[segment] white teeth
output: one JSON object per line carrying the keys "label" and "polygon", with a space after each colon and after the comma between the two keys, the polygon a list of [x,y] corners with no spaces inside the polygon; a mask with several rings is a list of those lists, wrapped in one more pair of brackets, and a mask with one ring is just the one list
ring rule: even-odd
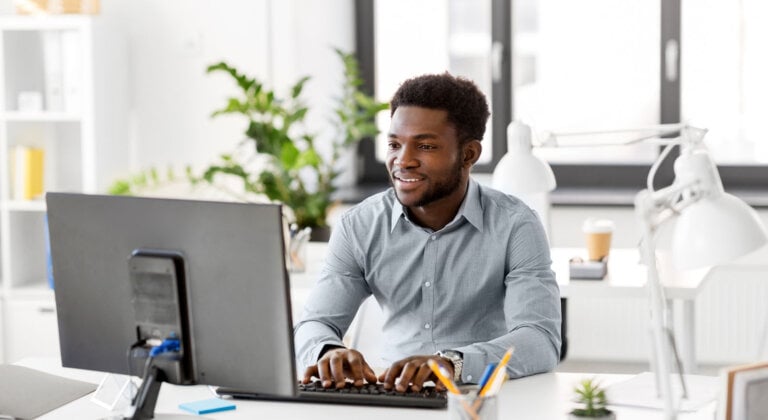
{"label": "white teeth", "polygon": [[416,182],[420,180],[418,179],[404,179],[400,178],[400,181],[405,182],[411,183],[412,182]]}

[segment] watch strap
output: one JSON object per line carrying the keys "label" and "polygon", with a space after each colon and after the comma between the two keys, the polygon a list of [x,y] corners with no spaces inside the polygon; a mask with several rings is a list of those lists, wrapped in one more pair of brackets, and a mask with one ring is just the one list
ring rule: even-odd
{"label": "watch strap", "polygon": [[436,353],[439,356],[450,360],[453,365],[453,373],[454,371],[453,381],[456,383],[462,383],[463,357],[463,353],[453,350],[442,350]]}

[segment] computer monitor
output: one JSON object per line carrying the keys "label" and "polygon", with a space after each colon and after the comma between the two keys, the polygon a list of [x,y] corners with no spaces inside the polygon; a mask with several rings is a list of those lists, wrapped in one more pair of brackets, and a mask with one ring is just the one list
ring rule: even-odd
{"label": "computer monitor", "polygon": [[[143,336],[168,333],[161,326],[164,320],[186,325],[182,339],[183,366],[180,372],[166,372],[165,380],[171,382],[205,384],[246,389],[290,396],[296,390],[289,285],[285,266],[281,209],[279,205],[59,193],[46,195],[62,366],[123,374],[142,375],[130,363],[129,349]],[[180,283],[147,283],[155,269],[169,271],[177,271]]]}

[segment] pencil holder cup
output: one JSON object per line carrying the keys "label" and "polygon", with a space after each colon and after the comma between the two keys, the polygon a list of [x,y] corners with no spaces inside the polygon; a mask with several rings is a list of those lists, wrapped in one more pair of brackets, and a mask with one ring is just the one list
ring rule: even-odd
{"label": "pencil holder cup", "polygon": [[468,393],[456,394],[448,393],[448,407],[449,419],[454,420],[497,420],[498,414],[497,398],[495,395],[481,397],[473,392]]}

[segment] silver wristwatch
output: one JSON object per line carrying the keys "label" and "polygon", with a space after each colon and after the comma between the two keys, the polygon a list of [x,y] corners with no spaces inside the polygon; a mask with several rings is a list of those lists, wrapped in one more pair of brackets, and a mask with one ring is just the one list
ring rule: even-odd
{"label": "silver wristwatch", "polygon": [[457,383],[461,383],[463,363],[463,354],[457,351],[453,350],[442,350],[437,353],[438,356],[445,358],[451,361],[453,365],[453,369],[454,373],[453,381]]}

